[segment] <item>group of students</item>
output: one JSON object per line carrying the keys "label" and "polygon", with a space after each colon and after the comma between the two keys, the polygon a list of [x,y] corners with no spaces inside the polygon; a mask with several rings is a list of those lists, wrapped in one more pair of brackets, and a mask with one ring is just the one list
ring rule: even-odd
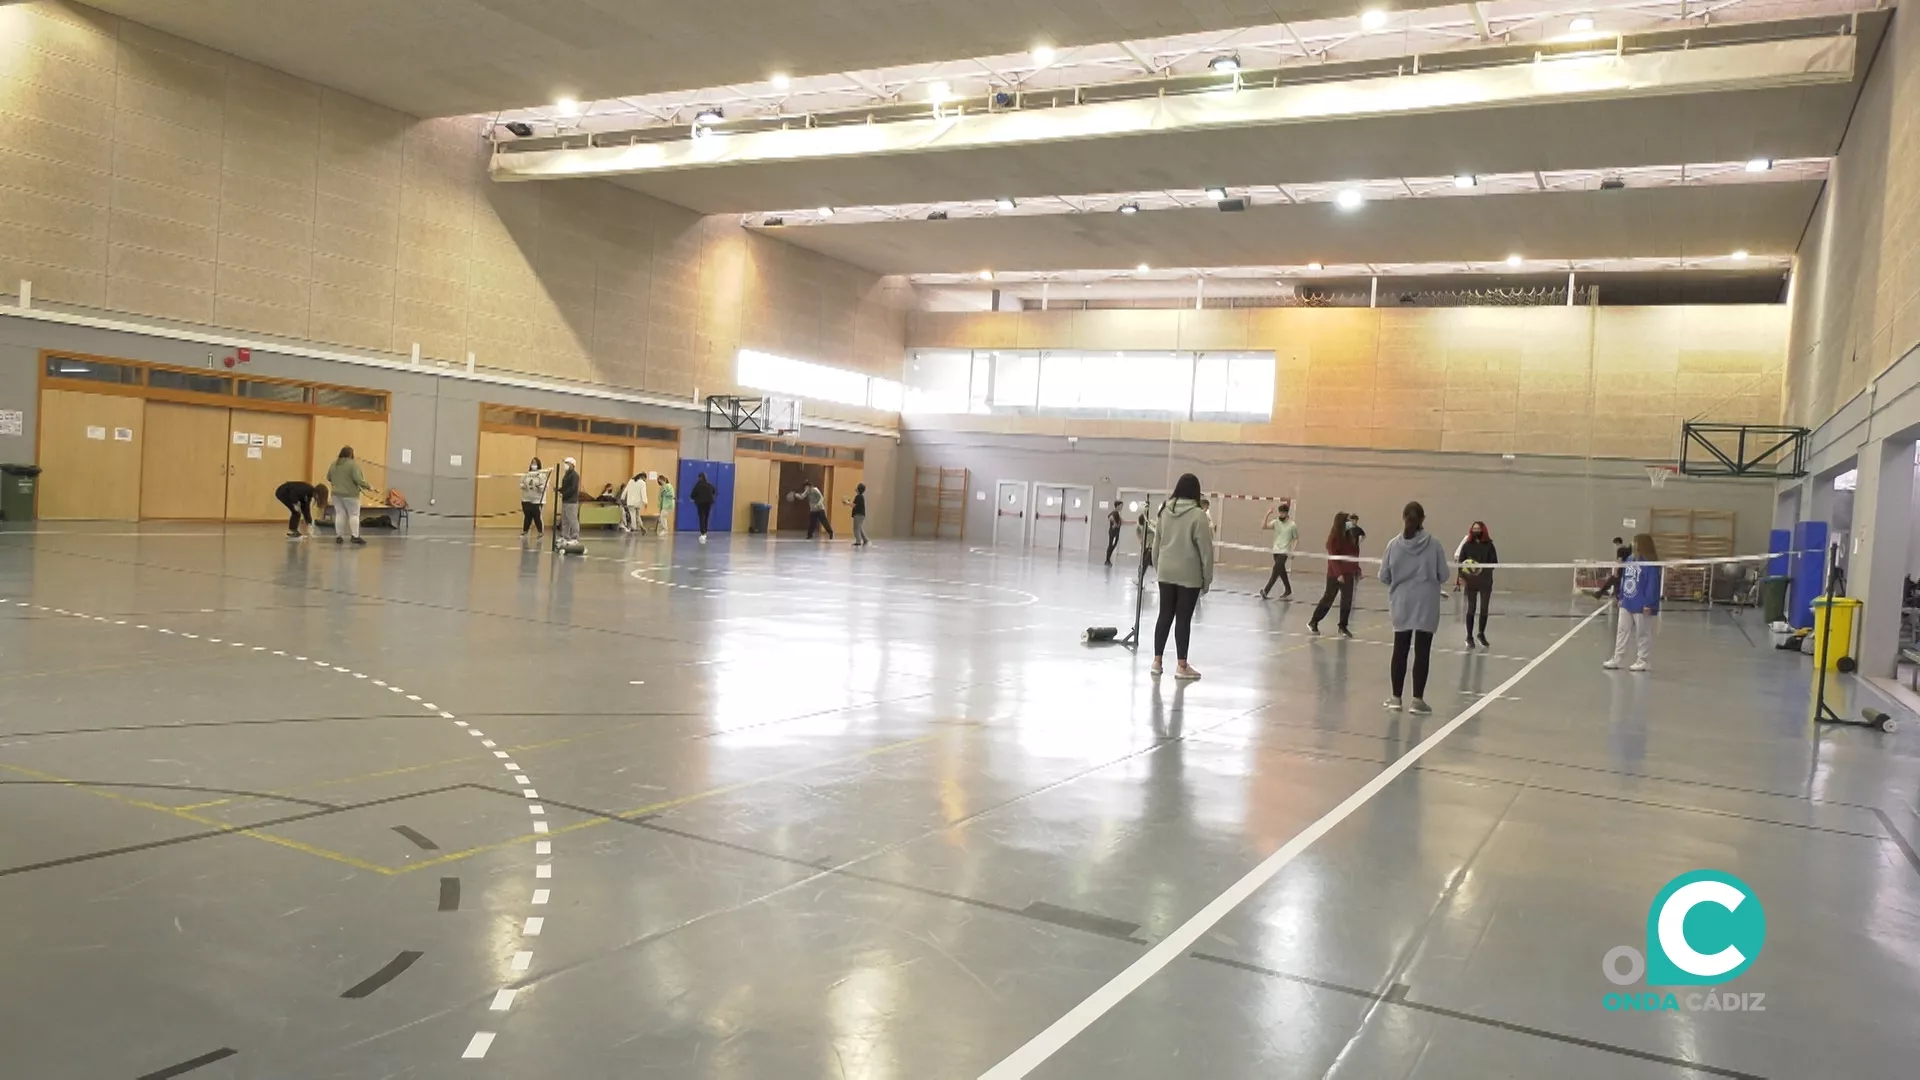
{"label": "group of students", "polygon": [[[544,536],[543,514],[555,473],[547,470],[536,456],[519,478],[523,538]],[[566,456],[557,470],[559,515],[556,525],[557,540],[565,545],[580,540],[579,506],[581,501],[581,480],[577,460]],[[599,500],[622,505],[621,530],[646,534],[641,514],[647,503],[647,472],[636,473],[617,493],[611,484],[606,484]],[[718,491],[703,472],[699,472],[689,496],[697,511],[700,543],[707,543],[710,518]],[[666,474],[653,474],[658,486],[658,531],[662,536],[672,530],[677,495]]]}

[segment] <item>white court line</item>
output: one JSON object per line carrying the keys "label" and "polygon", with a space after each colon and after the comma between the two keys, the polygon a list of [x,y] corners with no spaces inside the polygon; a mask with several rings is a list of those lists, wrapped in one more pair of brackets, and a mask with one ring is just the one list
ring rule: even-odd
{"label": "white court line", "polygon": [[1608,608],[1602,607],[1590,613],[1488,695],[1471,703],[1467,708],[1285,844],[1110,981],[996,1065],[980,1075],[979,1080],[1015,1080],[1026,1077],[1179,956],[1185,955],[1203,935],[1329,831],[1353,814],[1441,742],[1520,681]]}
{"label": "white court line", "polygon": [[495,1037],[493,1032],[476,1032],[472,1039],[463,1053],[461,1057],[468,1059],[484,1058]]}
{"label": "white court line", "polygon": [[533,954],[529,951],[521,951],[514,954],[511,965],[514,971],[525,971],[529,969]]}
{"label": "white court line", "polygon": [[517,991],[510,988],[503,988],[497,992],[490,1006],[491,1011],[505,1011],[510,1008]]}

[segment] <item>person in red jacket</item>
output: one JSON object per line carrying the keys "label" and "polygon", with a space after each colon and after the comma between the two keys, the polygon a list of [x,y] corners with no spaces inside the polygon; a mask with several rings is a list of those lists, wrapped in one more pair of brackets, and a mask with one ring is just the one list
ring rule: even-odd
{"label": "person in red jacket", "polygon": [[1325,547],[1329,557],[1326,589],[1315,608],[1309,623],[1310,632],[1319,634],[1319,624],[1328,613],[1337,595],[1340,601],[1339,630],[1347,637],[1353,637],[1349,626],[1356,582],[1360,574],[1360,542],[1365,536],[1357,516],[1343,511],[1336,514]]}

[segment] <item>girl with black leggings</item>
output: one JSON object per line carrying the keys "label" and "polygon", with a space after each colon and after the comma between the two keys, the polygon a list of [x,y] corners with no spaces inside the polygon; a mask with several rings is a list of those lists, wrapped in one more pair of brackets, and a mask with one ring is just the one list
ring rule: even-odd
{"label": "girl with black leggings", "polygon": [[[1469,650],[1475,645],[1475,622],[1477,614],[1478,644],[1490,648],[1486,633],[1486,627],[1490,609],[1493,578],[1491,567],[1498,562],[1497,550],[1491,540],[1490,532],[1483,521],[1475,521],[1466,537],[1456,551],[1455,559],[1460,568],[1463,595],[1466,601],[1466,636]],[[1466,566],[1469,562],[1476,564],[1471,570]]]}
{"label": "girl with black leggings", "polygon": [[1419,502],[1409,502],[1403,510],[1403,533],[1390,541],[1382,557],[1379,578],[1389,589],[1389,609],[1394,632],[1394,645],[1390,670],[1392,696],[1386,702],[1387,709],[1402,710],[1410,658],[1413,678],[1412,697],[1403,704],[1407,711],[1424,715],[1432,711],[1424,700],[1432,640],[1439,622],[1439,596],[1448,576],[1447,561],[1441,547],[1424,528],[1425,511]]}
{"label": "girl with black leggings", "polygon": [[1181,680],[1197,680],[1201,675],[1187,663],[1192,619],[1199,596],[1210,588],[1214,567],[1213,533],[1196,475],[1184,474],[1176,484],[1171,497],[1161,508],[1155,535],[1154,564],[1157,568],[1160,599],[1155,628],[1154,655],[1151,674],[1157,678],[1163,672],[1163,655],[1170,631],[1174,638],[1179,663],[1175,677]]}
{"label": "girl with black leggings", "polygon": [[1316,606],[1308,624],[1311,633],[1318,635],[1320,622],[1326,617],[1336,597],[1340,604],[1338,628],[1344,636],[1351,637],[1350,620],[1356,583],[1360,573],[1360,541],[1365,535],[1355,516],[1343,511],[1336,513],[1325,547],[1328,556],[1326,589]]}

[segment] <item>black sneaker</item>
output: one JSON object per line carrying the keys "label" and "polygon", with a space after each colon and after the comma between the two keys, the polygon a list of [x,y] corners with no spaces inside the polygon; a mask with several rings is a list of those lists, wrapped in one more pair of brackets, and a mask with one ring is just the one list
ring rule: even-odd
{"label": "black sneaker", "polygon": [[1482,647],[1491,648],[1490,643],[1483,631],[1479,637],[1479,642]]}
{"label": "black sneaker", "polygon": [[367,542],[362,537],[351,537],[351,543],[356,546],[365,546]]}
{"label": "black sneaker", "polygon": [[1310,633],[1317,636],[1320,632],[1318,622],[1311,622],[1308,624]]}
{"label": "black sneaker", "polygon": [[336,545],[340,545],[344,543],[344,538],[336,535],[335,541]]}
{"label": "black sneaker", "polygon": [[1354,636],[1350,629],[1344,625],[1339,628],[1341,633],[1344,637],[1351,638]]}

